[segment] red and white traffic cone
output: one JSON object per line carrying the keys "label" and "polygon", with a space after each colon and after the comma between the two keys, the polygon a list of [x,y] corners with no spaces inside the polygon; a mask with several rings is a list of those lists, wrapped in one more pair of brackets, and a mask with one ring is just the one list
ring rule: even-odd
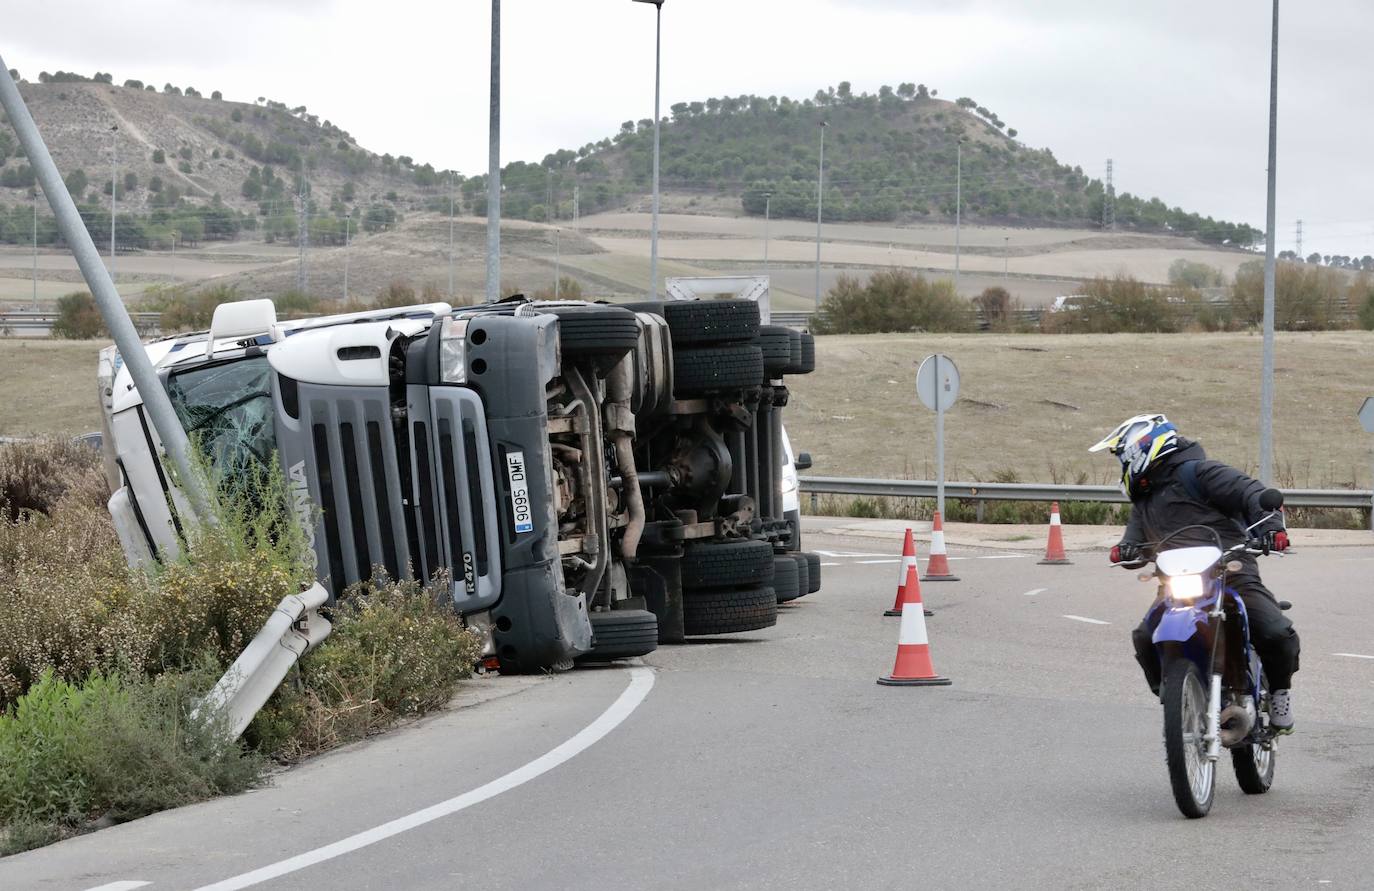
{"label": "red and white traffic cone", "polygon": [[905,589],[908,593],[903,606],[897,653],[893,670],[889,676],[880,677],[876,682],[881,685],[896,686],[926,686],[949,685],[951,680],[936,673],[931,658],[916,570],[913,566],[909,571]]}
{"label": "red and white traffic cone", "polygon": [[1073,562],[1067,558],[1063,541],[1062,530],[1059,508],[1057,501],[1052,503],[1047,547],[1045,557],[1038,563],[1053,565],[1069,564]]}
{"label": "red and white traffic cone", "polygon": [[[906,589],[909,571],[918,568],[914,536],[911,529],[907,528],[905,533],[902,557],[899,568],[899,578],[893,607],[884,612],[884,616],[891,617],[901,616],[903,606],[907,597]],[[916,599],[920,600],[919,587],[919,581],[917,581]],[[924,614],[928,616],[935,615],[930,611],[925,609]],[[918,578],[914,574],[911,578]]]}
{"label": "red and white traffic cone", "polygon": [[935,511],[933,521],[931,550],[924,577],[924,581],[955,581],[959,578],[952,574],[949,566],[945,543],[942,517],[940,511]]}

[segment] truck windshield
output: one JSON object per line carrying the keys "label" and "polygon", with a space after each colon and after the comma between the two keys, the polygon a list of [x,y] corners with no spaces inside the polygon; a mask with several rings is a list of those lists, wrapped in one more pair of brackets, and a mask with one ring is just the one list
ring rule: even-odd
{"label": "truck windshield", "polygon": [[270,388],[271,370],[266,357],[255,357],[181,372],[172,376],[169,385],[170,399],[190,438],[198,443],[222,481],[238,478],[245,472],[258,473],[269,467],[276,448],[273,406]]}

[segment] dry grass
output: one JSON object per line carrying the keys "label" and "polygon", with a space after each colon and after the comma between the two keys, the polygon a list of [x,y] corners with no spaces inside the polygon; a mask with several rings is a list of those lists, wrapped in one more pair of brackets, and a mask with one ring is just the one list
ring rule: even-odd
{"label": "dry grass", "polygon": [[97,354],[108,342],[103,340],[69,341],[34,339],[0,339],[0,380],[5,381],[5,394],[0,400],[0,435],[9,436],[56,433],[76,434],[100,430],[100,414],[95,377]]}
{"label": "dry grass", "polygon": [[[1111,459],[1088,454],[1086,448],[1125,417],[1148,410],[1165,411],[1186,435],[1199,439],[1212,457],[1252,469],[1257,459],[1260,338],[1243,334],[1137,335],[835,335],[818,339],[817,372],[792,381],[787,425],[795,447],[813,454],[816,475],[934,478],[934,416],[914,396],[915,370],[924,356],[939,351],[955,359],[962,376],[961,400],[945,418],[947,477],[990,480],[1009,471],[1026,481],[1115,482],[1116,466]],[[1363,332],[1278,334],[1276,372],[1276,453],[1282,483],[1301,486],[1370,486],[1370,440],[1354,416],[1369,390],[1369,369],[1374,366],[1374,334]]]}

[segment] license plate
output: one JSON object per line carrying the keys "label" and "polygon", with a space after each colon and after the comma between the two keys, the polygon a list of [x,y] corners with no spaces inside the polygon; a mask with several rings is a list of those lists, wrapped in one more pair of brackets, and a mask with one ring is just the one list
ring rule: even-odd
{"label": "license plate", "polygon": [[507,457],[507,469],[510,486],[514,525],[514,531],[518,534],[534,531],[528,488],[525,459],[522,452],[508,452]]}

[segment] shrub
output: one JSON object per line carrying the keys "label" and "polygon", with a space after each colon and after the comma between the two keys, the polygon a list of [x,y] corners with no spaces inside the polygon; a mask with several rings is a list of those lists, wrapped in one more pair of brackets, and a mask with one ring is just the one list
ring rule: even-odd
{"label": "shrub", "polygon": [[151,679],[96,674],[75,685],[46,673],[0,722],[0,825],[22,828],[6,832],[5,853],[49,840],[63,830],[78,829],[98,816],[120,821],[255,785],[261,775],[261,760],[246,755],[238,744],[228,741],[217,724],[189,719],[192,703],[212,683],[212,675],[202,672]]}
{"label": "shrub", "polygon": [[101,469],[99,454],[87,445],[63,438],[55,437],[26,442],[0,443],[0,506],[6,519],[15,523],[23,513],[34,512],[50,515],[70,492],[83,505],[94,508],[103,508],[109,494]]}
{"label": "shrub", "polygon": [[[1321,266],[1283,262],[1275,266],[1275,327],[1280,330],[1326,330],[1346,327],[1348,311],[1346,281],[1342,273],[1337,270]],[[1263,324],[1264,265],[1262,261],[1249,261],[1237,270],[1232,292],[1232,299],[1239,321],[1256,326]]]}
{"label": "shrub", "polygon": [[971,326],[970,304],[957,296],[949,280],[930,281],[923,276],[900,269],[876,271],[865,285],[852,276],[843,275],[826,296],[815,323],[816,333],[873,333],[903,331],[954,332],[970,330]]}
{"label": "shrub", "polygon": [[1225,284],[1225,277],[1221,270],[1200,262],[1179,258],[1170,265],[1168,272],[1168,281],[1173,285],[1196,289],[1221,286]]}
{"label": "shrub", "polygon": [[161,149],[155,149],[152,154],[151,159],[153,164],[161,164],[165,163],[165,152]]}
{"label": "shrub", "polygon": [[1357,317],[1360,327],[1366,330],[1374,330],[1374,282],[1367,274],[1362,274],[1351,286],[1350,290],[1349,303],[1357,309]]}
{"label": "shrub", "polygon": [[256,740],[261,750],[288,761],[373,733],[401,717],[422,715],[449,702],[459,680],[468,676],[480,652],[480,636],[464,627],[448,601],[448,578],[439,576],[427,587],[413,581],[394,582],[381,578],[350,588],[333,615],[334,630],[324,644],[301,660],[301,686],[282,688],[249,729],[249,737]]}
{"label": "shrub", "polygon": [[990,330],[1002,331],[1011,328],[1012,313],[1017,307],[1010,294],[1005,288],[994,286],[986,289],[972,301]]}
{"label": "shrub", "polygon": [[1074,307],[1042,316],[1042,330],[1069,333],[1106,333],[1129,332],[1138,333],[1175,332],[1180,330],[1182,314],[1177,307],[1186,299],[1167,289],[1150,286],[1124,273],[1111,278],[1095,278],[1084,285]]}
{"label": "shrub", "polygon": [[[558,280],[557,296],[559,300],[584,300],[584,291],[580,280],[567,276],[560,276]],[[553,300],[555,295],[552,285],[534,292],[534,298],[541,300]]]}
{"label": "shrub", "polygon": [[377,307],[401,307],[416,304],[418,300],[414,287],[408,282],[400,279],[395,279],[377,294],[375,301]]}
{"label": "shrub", "polygon": [[93,296],[88,292],[73,292],[59,298],[57,305],[58,315],[52,326],[52,336],[67,339],[91,339],[105,334],[104,322],[96,306]]}

